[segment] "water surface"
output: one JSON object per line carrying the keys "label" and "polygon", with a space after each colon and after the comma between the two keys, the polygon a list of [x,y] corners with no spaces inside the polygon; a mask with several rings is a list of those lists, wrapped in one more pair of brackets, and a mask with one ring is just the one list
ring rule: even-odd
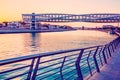
{"label": "water surface", "polygon": [[108,33],[97,31],[77,30],[79,31],[74,31],[58,32],[41,33],[28,33],[12,34],[0,34],[0,60],[16,57],[21,56],[32,54],[40,53],[45,52],[61,50],[73,49],[78,48],[82,48],[92,46],[105,44],[109,42],[115,38],[117,36],[113,35],[109,35]]}

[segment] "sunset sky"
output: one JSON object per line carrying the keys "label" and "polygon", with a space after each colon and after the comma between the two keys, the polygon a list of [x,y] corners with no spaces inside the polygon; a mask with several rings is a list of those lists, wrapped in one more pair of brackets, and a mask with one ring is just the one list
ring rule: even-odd
{"label": "sunset sky", "polygon": [[[11,21],[22,20],[21,14],[30,13],[34,12],[37,13],[62,13],[81,14],[98,13],[120,13],[120,0],[0,0],[0,22],[5,21]],[[90,23],[67,23],[67,25],[72,24],[70,25],[74,25],[76,24],[76,26],[86,25],[86,26],[90,24]]]}

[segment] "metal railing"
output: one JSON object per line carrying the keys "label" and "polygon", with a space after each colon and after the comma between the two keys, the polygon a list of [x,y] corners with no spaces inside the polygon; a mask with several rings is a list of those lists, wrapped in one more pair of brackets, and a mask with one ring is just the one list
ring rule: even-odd
{"label": "metal railing", "polygon": [[116,49],[120,41],[120,37],[117,37],[117,38],[108,44],[104,45],[95,46],[86,48],[78,49],[66,50],[62,51],[52,52],[37,54],[26,56],[15,58],[5,60],[1,60],[0,63],[0,80],[13,80],[17,79],[22,80],[82,80],[87,76],[91,76],[96,72],[100,72],[100,67],[101,67],[108,62],[106,61],[111,57],[113,53]]}

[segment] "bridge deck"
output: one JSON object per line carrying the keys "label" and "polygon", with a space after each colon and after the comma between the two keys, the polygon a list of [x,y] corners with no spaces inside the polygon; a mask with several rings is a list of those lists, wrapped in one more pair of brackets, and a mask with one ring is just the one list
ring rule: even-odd
{"label": "bridge deck", "polygon": [[100,73],[96,73],[93,77],[90,78],[90,80],[120,80],[120,43],[118,47],[118,48],[112,56],[108,61],[108,63],[102,67]]}

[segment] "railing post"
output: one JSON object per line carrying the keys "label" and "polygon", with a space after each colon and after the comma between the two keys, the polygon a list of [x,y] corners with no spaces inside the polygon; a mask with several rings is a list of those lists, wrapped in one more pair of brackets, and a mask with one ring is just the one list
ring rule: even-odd
{"label": "railing post", "polygon": [[117,44],[118,40],[115,40],[114,45],[116,50],[117,47]]}
{"label": "railing post", "polygon": [[96,68],[97,72],[100,72],[99,66],[97,62],[96,55],[99,48],[99,46],[97,46],[97,48],[93,56]]}
{"label": "railing post", "polygon": [[108,49],[109,55],[111,58],[110,46],[108,43]]}
{"label": "railing post", "polygon": [[61,80],[64,80],[62,72],[62,68],[63,68],[66,57],[66,55],[63,60],[62,64],[60,68],[60,72]]}
{"label": "railing post", "polygon": [[33,68],[35,60],[35,58],[33,58],[30,66],[29,73],[27,77],[27,80],[30,80],[31,78]]}
{"label": "railing post", "polygon": [[109,59],[108,48],[107,50],[108,46],[106,44],[106,50],[105,51],[107,59]]}
{"label": "railing post", "polygon": [[112,41],[111,46],[114,53],[114,51],[113,42]]}
{"label": "railing post", "polygon": [[114,51],[115,51],[116,47],[115,49],[115,44],[116,40],[115,39],[113,43],[112,43]]}
{"label": "railing post", "polygon": [[78,80],[83,80],[83,76],[81,70],[80,63],[82,55],[84,51],[84,49],[81,49],[81,52],[80,52],[75,64],[76,66],[77,73],[78,77]]}
{"label": "railing post", "polygon": [[109,44],[109,48],[112,55],[113,52],[112,47],[110,42]]}
{"label": "railing post", "polygon": [[92,73],[89,62],[89,58],[91,53],[91,51],[90,51],[87,58],[87,62],[90,74],[92,77]]}
{"label": "railing post", "polygon": [[32,78],[32,80],[35,80],[38,68],[39,67],[40,57],[38,57],[35,67]]}
{"label": "railing post", "polygon": [[99,56],[101,64],[103,67],[103,63],[101,57],[102,47],[99,53]]}
{"label": "railing post", "polygon": [[104,60],[105,62],[106,65],[107,63],[106,56],[105,55],[105,51],[104,53],[106,46],[105,44],[103,51],[102,50]]}

